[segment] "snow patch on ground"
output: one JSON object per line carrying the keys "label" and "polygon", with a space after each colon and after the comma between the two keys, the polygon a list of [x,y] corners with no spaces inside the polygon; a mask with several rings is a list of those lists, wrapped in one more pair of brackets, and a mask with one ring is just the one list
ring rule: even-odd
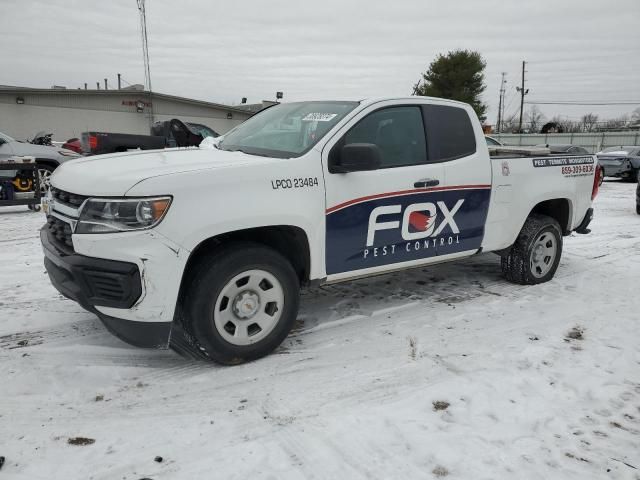
{"label": "snow patch on ground", "polygon": [[304,291],[298,327],[275,354],[254,363],[228,368],[185,360],[170,351],[149,351],[129,347],[109,334],[94,316],[56,293],[45,274],[37,232],[44,217],[21,208],[0,208],[0,456],[6,456],[1,478],[129,479],[244,478],[453,479],[640,479],[640,218],[634,211],[634,185],[606,181],[597,200],[592,235],[566,237],[564,255],[555,279],[545,285],[526,287],[509,284],[500,277],[499,258],[490,254],[459,262]]}

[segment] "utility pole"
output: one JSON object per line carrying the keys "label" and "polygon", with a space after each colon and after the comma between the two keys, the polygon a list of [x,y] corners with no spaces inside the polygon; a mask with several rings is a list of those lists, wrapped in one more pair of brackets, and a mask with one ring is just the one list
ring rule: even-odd
{"label": "utility pole", "polygon": [[149,124],[151,128],[153,125],[153,114],[152,91],[150,71],[148,47],[148,41],[146,17],[146,13],[145,0],[136,0],[140,15],[140,19],[142,42],[143,59],[145,71],[145,79],[148,86],[149,105],[148,109],[149,115]]}
{"label": "utility pole", "polygon": [[501,82],[499,97],[499,101],[498,116],[496,129],[497,133],[501,133],[501,127],[503,119],[503,113],[502,111],[504,107],[504,100],[506,80],[506,72],[502,72],[501,75],[502,75]]}
{"label": "utility pole", "polygon": [[117,80],[118,90],[122,89],[121,88],[121,74],[119,73],[117,73]]}
{"label": "utility pole", "polygon": [[517,132],[522,133],[523,108],[525,95],[528,94],[529,90],[524,88],[525,84],[525,66],[526,62],[524,60],[522,63],[522,76],[521,87],[516,87],[516,89],[521,95],[520,115],[519,118],[519,128]]}

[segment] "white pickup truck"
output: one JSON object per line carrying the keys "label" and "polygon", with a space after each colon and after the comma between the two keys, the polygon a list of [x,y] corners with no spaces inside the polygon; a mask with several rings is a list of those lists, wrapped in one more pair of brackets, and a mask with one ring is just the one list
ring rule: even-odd
{"label": "white pickup truck", "polygon": [[520,152],[498,147],[490,154],[478,119],[468,104],[427,97],[414,97],[358,101],[328,101],[289,103],[267,108],[205,148],[171,149],[108,155],[69,161],[55,171],[45,205],[48,221],[41,231],[46,267],[53,285],[63,294],[97,315],[112,333],[135,346],[172,347],[228,364],[251,360],[269,353],[284,340],[297,317],[300,286],[324,284],[464,258],[483,252],[498,252],[506,279],[523,285],[550,281],[560,262],[563,237],[574,231],[587,234],[599,175],[594,156],[550,156],[546,150]]}

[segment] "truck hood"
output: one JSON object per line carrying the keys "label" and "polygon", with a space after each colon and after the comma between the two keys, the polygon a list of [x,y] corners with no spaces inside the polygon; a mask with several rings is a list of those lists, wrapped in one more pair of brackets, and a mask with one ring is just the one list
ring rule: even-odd
{"label": "truck hood", "polygon": [[251,164],[278,161],[276,159],[214,149],[178,148],[150,151],[145,151],[93,156],[69,161],[57,169],[51,177],[51,185],[65,191],[82,195],[101,196],[122,196],[136,184],[150,178],[187,172],[225,168],[236,168]]}

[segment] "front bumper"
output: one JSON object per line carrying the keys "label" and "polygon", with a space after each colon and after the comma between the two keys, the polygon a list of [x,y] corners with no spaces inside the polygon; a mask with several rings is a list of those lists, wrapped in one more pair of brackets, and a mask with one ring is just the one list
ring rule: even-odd
{"label": "front bumper", "polygon": [[40,233],[44,254],[44,264],[53,285],[62,295],[78,303],[87,310],[97,315],[109,331],[122,340],[135,346],[154,348],[164,348],[168,346],[172,323],[168,322],[137,321],[113,317],[102,312],[97,308],[121,309],[126,312],[139,300],[143,292],[140,271],[137,265],[133,263],[90,257],[74,253],[64,252],[51,242],[49,238],[50,233],[43,227]]}

